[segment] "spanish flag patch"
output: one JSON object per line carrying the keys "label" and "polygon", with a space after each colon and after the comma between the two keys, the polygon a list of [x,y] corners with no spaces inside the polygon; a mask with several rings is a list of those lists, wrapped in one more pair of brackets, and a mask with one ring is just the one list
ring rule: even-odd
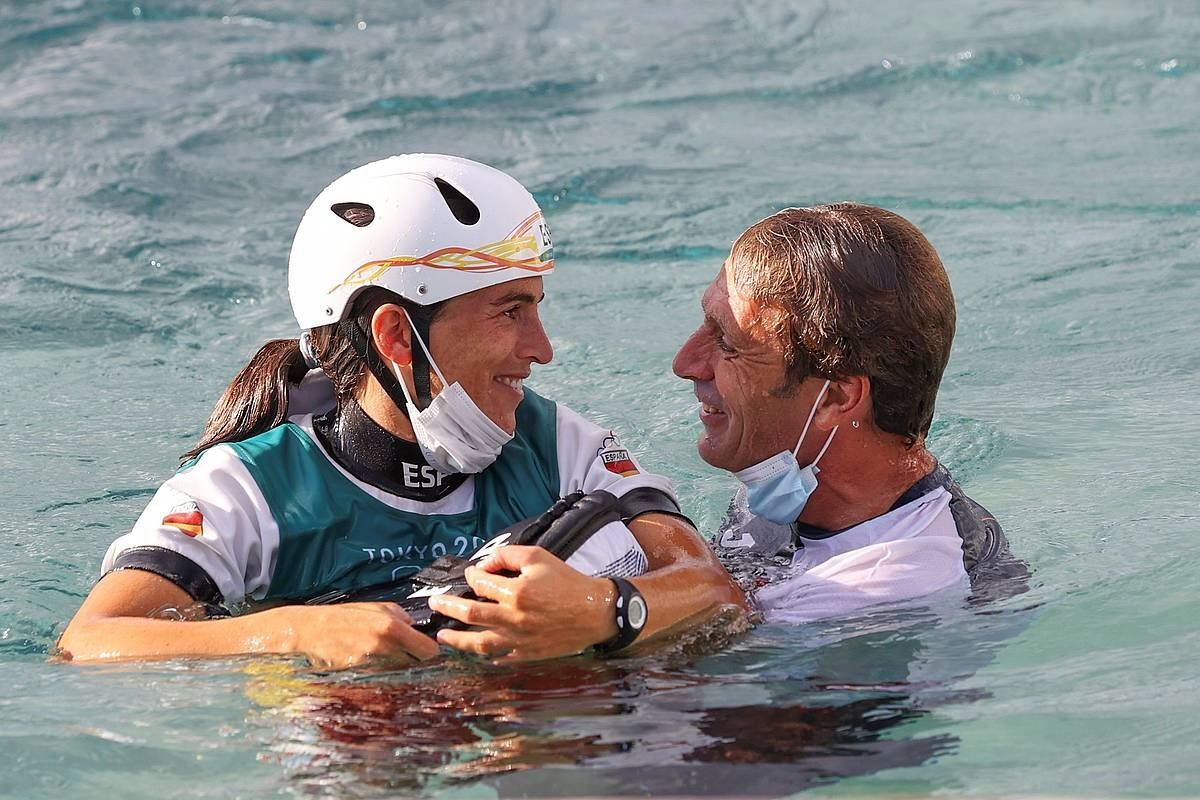
{"label": "spanish flag patch", "polygon": [[628,451],[618,441],[612,433],[606,438],[602,447],[597,454],[606,470],[624,477],[640,474]]}
{"label": "spanish flag patch", "polygon": [[203,529],[203,517],[195,502],[187,502],[174,507],[162,520],[162,526],[173,527],[190,537],[197,537],[202,535]]}

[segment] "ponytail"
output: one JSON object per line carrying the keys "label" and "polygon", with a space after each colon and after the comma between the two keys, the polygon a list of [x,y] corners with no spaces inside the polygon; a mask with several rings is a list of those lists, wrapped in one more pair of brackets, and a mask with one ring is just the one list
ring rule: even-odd
{"label": "ponytail", "polygon": [[197,445],[181,457],[181,465],[196,457],[208,448],[217,444],[244,440],[277,426],[287,419],[289,383],[299,383],[308,370],[297,339],[275,339],[264,344],[245,367],[238,373],[217,402]]}
{"label": "ponytail", "polygon": [[[275,339],[267,342],[235,377],[217,402],[197,445],[181,457],[181,465],[196,457],[208,448],[221,443],[241,441],[280,425],[287,420],[289,384],[298,384],[309,371],[298,339]],[[361,332],[369,331],[373,313],[382,305],[392,302],[404,306],[426,329],[444,308],[444,302],[423,306],[416,305],[383,288],[370,286],[355,298],[347,320],[310,329],[308,333],[311,353],[333,386],[337,405],[340,409],[360,391],[368,373],[367,363],[356,351],[345,324],[358,325]]]}

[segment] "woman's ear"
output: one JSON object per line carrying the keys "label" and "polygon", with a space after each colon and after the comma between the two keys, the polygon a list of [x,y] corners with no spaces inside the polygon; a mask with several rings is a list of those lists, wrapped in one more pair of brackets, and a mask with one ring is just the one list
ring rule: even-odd
{"label": "woman's ear", "polygon": [[385,358],[403,367],[412,364],[412,350],[411,327],[407,316],[399,305],[389,303],[381,306],[373,313],[371,321],[371,335],[375,348]]}

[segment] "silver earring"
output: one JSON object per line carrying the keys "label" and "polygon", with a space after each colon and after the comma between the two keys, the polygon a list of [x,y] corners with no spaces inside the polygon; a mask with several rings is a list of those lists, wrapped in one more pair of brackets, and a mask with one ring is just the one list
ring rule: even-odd
{"label": "silver earring", "polygon": [[851,424],[852,428],[856,429],[860,427],[860,424],[858,420],[853,420]]}

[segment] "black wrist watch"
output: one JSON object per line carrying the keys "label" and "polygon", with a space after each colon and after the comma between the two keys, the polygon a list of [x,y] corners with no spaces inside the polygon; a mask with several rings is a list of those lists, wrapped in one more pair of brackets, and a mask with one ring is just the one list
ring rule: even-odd
{"label": "black wrist watch", "polygon": [[633,584],[622,578],[609,578],[615,585],[617,593],[614,609],[618,633],[611,639],[596,645],[596,649],[602,653],[611,653],[619,651],[633,644],[645,626],[647,619],[647,606],[643,597]]}

